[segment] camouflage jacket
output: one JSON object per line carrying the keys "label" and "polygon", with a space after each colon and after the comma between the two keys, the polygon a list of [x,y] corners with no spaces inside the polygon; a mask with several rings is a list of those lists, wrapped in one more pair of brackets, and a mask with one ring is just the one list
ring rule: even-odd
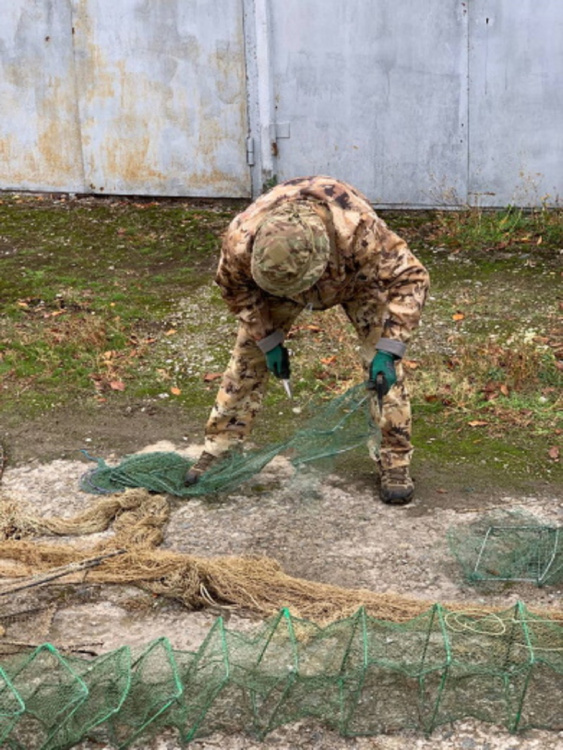
{"label": "camouflage jacket", "polygon": [[318,309],[326,309],[367,294],[377,296],[386,307],[382,336],[407,343],[418,323],[429,285],[428,273],[401,238],[391,231],[360,192],[346,183],[325,176],[316,176],[285,181],[260,197],[232,221],[224,236],[216,281],[228,306],[256,341],[273,332],[269,310],[277,298],[260,289],[253,280],[251,273],[251,259],[253,240],[258,228],[271,209],[286,201],[310,201],[325,223],[331,242],[331,256],[325,272],[313,288],[291,299],[300,304]]}

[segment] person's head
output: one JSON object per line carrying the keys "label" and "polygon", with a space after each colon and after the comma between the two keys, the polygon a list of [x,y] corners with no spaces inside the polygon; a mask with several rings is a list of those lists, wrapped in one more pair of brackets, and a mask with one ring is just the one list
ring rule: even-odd
{"label": "person's head", "polygon": [[310,289],[321,277],[328,263],[330,251],[330,242],[327,230],[322,220],[312,207],[305,202],[289,202],[273,209],[259,227],[254,240],[251,263],[251,272],[254,280],[260,288],[273,295],[283,297],[292,297]]}

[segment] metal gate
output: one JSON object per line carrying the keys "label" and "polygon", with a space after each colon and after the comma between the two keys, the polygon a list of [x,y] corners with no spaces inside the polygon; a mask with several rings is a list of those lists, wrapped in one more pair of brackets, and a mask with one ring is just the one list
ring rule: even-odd
{"label": "metal gate", "polygon": [[522,206],[561,205],[563,198],[563,2],[557,0],[472,0],[468,4],[470,11],[469,40],[469,122],[470,136],[468,146],[468,203],[480,205],[504,206],[510,204]]}
{"label": "metal gate", "polygon": [[254,0],[258,13],[267,19],[257,25],[270,65],[261,67],[262,96],[269,96],[269,102],[261,102],[261,112],[271,112],[270,145],[262,138],[263,166],[280,180],[303,174],[323,173],[338,176],[355,184],[376,204],[393,206],[520,205],[560,205],[563,187],[563,3],[558,0],[417,0],[282,0]]}
{"label": "metal gate", "polygon": [[247,197],[251,191],[246,155],[247,124],[245,62],[242,0],[0,0],[0,188],[128,194]]}
{"label": "metal gate", "polygon": [[382,206],[558,205],[563,191],[563,2],[554,0],[341,0],[0,0],[0,189],[64,191],[165,196],[252,197],[273,181],[322,172],[350,181]]}
{"label": "metal gate", "polygon": [[391,2],[382,0],[316,3],[312,0],[271,1],[272,91],[278,134],[274,171],[281,180],[304,172],[337,175],[360,188],[377,204],[424,205],[465,200],[467,180],[467,108],[466,85],[467,63],[467,17],[460,3],[437,0]]}

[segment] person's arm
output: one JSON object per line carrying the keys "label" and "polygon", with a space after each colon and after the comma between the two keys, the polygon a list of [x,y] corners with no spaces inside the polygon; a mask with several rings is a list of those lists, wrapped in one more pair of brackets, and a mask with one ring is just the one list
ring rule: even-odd
{"label": "person's arm", "polygon": [[380,232],[380,246],[375,255],[378,280],[388,294],[387,311],[383,324],[381,336],[376,345],[376,353],[372,360],[369,370],[368,389],[378,390],[380,398],[385,395],[396,382],[395,361],[403,358],[413,331],[418,325],[429,287],[429,275],[425,268],[409,249],[404,241],[385,227]]}
{"label": "person's arm", "polygon": [[381,249],[377,255],[378,269],[378,278],[388,295],[387,312],[383,325],[381,337],[377,345],[377,349],[392,354],[397,358],[403,357],[413,332],[418,325],[429,288],[429,275],[425,267],[414,255],[403,240],[387,228],[381,235]]}

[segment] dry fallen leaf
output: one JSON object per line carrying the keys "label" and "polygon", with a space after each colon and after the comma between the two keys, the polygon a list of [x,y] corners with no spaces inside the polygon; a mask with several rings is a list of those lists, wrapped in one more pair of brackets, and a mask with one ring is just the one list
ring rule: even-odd
{"label": "dry fallen leaf", "polygon": [[455,322],[463,320],[465,318],[465,314],[461,313],[462,312],[458,312],[452,315],[452,320],[457,321]]}
{"label": "dry fallen leaf", "polygon": [[469,422],[468,421],[468,425],[472,427],[482,426],[486,426],[488,423],[487,421],[479,420],[474,420]]}
{"label": "dry fallen leaf", "polygon": [[329,356],[331,357],[323,358],[321,359],[321,363],[325,365],[329,365],[334,364],[337,360],[336,356]]}
{"label": "dry fallen leaf", "polygon": [[206,373],[203,378],[204,382],[211,382],[218,379],[222,377],[222,373]]}
{"label": "dry fallen leaf", "polygon": [[173,328],[165,332],[166,337],[167,336],[170,336],[176,333],[177,329],[173,329]]}
{"label": "dry fallen leaf", "polygon": [[125,384],[120,380],[112,380],[114,381],[110,381],[110,386],[112,390],[123,391],[125,390]]}
{"label": "dry fallen leaf", "polygon": [[171,386],[170,391],[173,395],[177,396],[181,395],[181,389],[177,387],[172,387]]}
{"label": "dry fallen leaf", "polygon": [[416,361],[403,359],[402,362],[405,367],[412,370],[417,369],[419,366],[419,362]]}
{"label": "dry fallen leaf", "polygon": [[559,447],[557,446],[553,446],[549,448],[548,453],[549,456],[552,460],[557,461],[559,460],[560,452]]}

